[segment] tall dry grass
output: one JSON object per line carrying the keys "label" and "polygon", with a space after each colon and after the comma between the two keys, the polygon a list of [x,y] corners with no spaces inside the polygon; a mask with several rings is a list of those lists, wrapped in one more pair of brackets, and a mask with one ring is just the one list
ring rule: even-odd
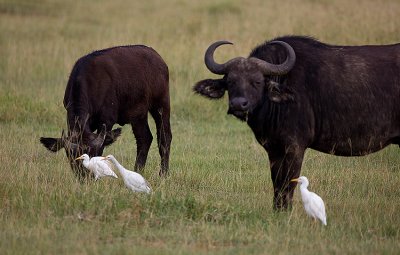
{"label": "tall dry grass", "polygon": [[[400,167],[398,146],[391,146],[378,153],[361,158],[343,158],[326,155],[311,150],[307,152],[302,173],[309,177],[312,189],[325,198],[329,225],[325,228],[311,222],[304,213],[297,192],[293,210],[285,213],[275,213],[272,209],[272,192],[267,155],[257,143],[247,125],[226,115],[226,99],[212,102],[193,95],[190,88],[197,80],[212,77],[203,64],[203,52],[211,42],[222,39],[233,41],[235,45],[217,52],[217,60],[222,61],[235,56],[246,56],[254,46],[268,39],[287,34],[310,35],[332,44],[388,44],[400,41],[400,2],[392,0],[350,2],[342,0],[250,1],[121,1],[54,1],[0,0],[0,227],[0,249],[2,254],[94,254],[98,253],[177,254],[207,253],[226,254],[338,254],[397,254],[399,249],[400,209],[399,197]],[[173,140],[171,156],[171,176],[163,181],[157,176],[159,160],[156,145],[152,145],[145,173],[155,191],[151,196],[129,193],[120,181],[104,180],[82,186],[72,175],[63,152],[52,154],[37,142],[40,136],[59,136],[65,125],[65,111],[61,103],[69,72],[77,58],[96,49],[125,44],[144,44],[154,47],[163,57],[170,67]],[[133,168],[135,143],[129,127],[124,127],[122,137],[105,151],[115,155],[125,166]]]}

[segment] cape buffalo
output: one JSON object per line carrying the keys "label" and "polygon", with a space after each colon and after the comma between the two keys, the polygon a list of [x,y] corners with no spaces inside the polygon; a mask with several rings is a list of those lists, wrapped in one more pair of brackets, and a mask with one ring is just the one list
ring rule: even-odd
{"label": "cape buffalo", "polygon": [[156,124],[159,153],[161,157],[161,166],[160,175],[168,174],[170,145],[172,138],[170,124],[169,74],[167,65],[156,51],[149,47],[141,45],[134,45],[109,48],[93,52],[79,59],[75,64],[70,75],[66,89],[63,103],[67,113],[68,137],[63,132],[61,138],[40,138],[41,143],[52,152],[65,148],[70,164],[76,175],[81,179],[87,178],[91,174],[74,159],[84,153],[93,156],[102,155],[105,146],[112,144],[121,133],[121,128],[111,130],[114,124],[124,125],[130,123],[137,145],[137,153],[135,165],[135,170],[141,170],[145,165],[149,149],[153,138],[148,125],[148,111],[152,116]]}
{"label": "cape buffalo", "polygon": [[228,114],[232,114],[247,123],[254,133],[257,140],[268,153],[274,190],[274,209],[286,208],[291,205],[295,184],[288,181],[299,176],[305,150],[310,148],[326,153],[343,156],[361,156],[380,150],[390,144],[400,144],[400,44],[360,46],[337,46],[325,44],[309,37],[293,36],[285,36],[264,43],[253,50],[247,58],[237,57],[221,65],[215,62],[213,56],[215,49],[221,45],[232,43],[225,41],[218,41],[209,46],[205,54],[205,64],[212,73],[224,75],[222,79],[208,79],[200,81],[193,87],[194,91],[209,98],[221,98],[228,90],[229,102]]}

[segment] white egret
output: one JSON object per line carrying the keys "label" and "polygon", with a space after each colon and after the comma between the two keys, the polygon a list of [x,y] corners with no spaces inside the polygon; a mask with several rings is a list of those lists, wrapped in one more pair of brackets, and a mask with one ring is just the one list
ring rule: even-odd
{"label": "white egret", "polygon": [[300,188],[301,196],[306,213],[312,218],[320,220],[322,224],[327,225],[326,215],[324,202],[323,202],[322,198],[313,192],[309,191],[307,188],[309,184],[309,183],[308,179],[304,176],[302,176],[296,179],[292,179],[291,182],[296,182],[300,183]]}
{"label": "white egret", "polygon": [[111,167],[111,166],[108,162],[102,161],[103,157],[94,157],[90,158],[87,154],[84,154],[79,157],[74,160],[76,160],[83,159],[82,163],[84,167],[92,171],[95,177],[95,180],[98,180],[100,178],[109,176],[110,177],[118,178],[118,177],[114,172]]}
{"label": "white egret", "polygon": [[150,193],[151,189],[148,182],[145,180],[143,176],[136,172],[130,171],[125,168],[117,161],[113,155],[109,155],[105,157],[102,159],[112,162],[116,167],[119,171],[122,177],[127,188],[135,192],[141,192]]}

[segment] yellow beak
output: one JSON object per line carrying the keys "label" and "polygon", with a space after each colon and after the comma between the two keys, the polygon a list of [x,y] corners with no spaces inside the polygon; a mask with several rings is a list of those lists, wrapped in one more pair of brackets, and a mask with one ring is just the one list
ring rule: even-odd
{"label": "yellow beak", "polygon": [[291,182],[298,182],[298,178],[296,178],[291,180],[289,181]]}
{"label": "yellow beak", "polygon": [[74,160],[82,159],[82,156],[79,157]]}

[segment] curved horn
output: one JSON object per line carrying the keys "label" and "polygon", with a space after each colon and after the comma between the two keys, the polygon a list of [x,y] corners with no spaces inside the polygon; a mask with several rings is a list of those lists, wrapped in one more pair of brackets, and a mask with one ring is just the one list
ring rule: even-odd
{"label": "curved horn", "polygon": [[293,67],[296,61],[296,55],[294,50],[288,43],[281,41],[273,41],[268,44],[277,44],[281,45],[286,48],[287,53],[287,57],[285,61],[281,64],[272,64],[257,58],[250,58],[252,62],[253,60],[262,70],[263,74],[268,75],[283,75],[288,73]]}
{"label": "curved horn", "polygon": [[98,135],[97,138],[94,139],[91,143],[94,145],[99,147],[103,145],[106,135],[106,126],[107,125],[103,124],[101,129],[99,133],[98,131]]}
{"label": "curved horn", "polygon": [[205,63],[205,64],[209,70],[213,73],[222,75],[227,73],[227,69],[229,66],[235,59],[233,59],[223,64],[219,64],[214,61],[214,57],[213,57],[215,49],[220,46],[226,44],[232,44],[230,45],[234,44],[228,41],[217,41],[210,45],[206,51],[204,59]]}
{"label": "curved horn", "polygon": [[77,144],[70,142],[68,137],[65,134],[64,130],[62,130],[62,134],[61,138],[64,143],[64,146],[67,150],[67,148],[70,149],[74,150],[78,149],[79,146]]}

